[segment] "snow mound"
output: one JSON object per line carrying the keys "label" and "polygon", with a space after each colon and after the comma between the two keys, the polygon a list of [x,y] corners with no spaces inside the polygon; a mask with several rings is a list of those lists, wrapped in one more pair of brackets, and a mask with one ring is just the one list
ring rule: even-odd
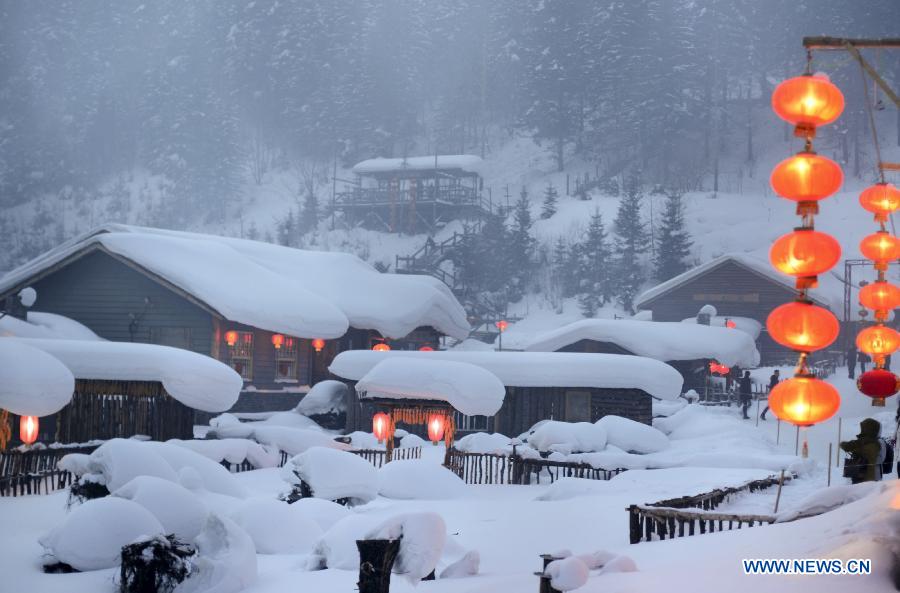
{"label": "snow mound", "polygon": [[470,550],[457,560],[444,568],[440,573],[439,578],[443,579],[452,578],[461,578],[478,574],[480,566],[480,553],[476,550]]}
{"label": "snow mound", "polygon": [[370,175],[380,173],[388,173],[398,171],[420,171],[456,169],[466,172],[480,174],[484,171],[485,165],[484,161],[476,155],[458,154],[454,155],[436,155],[395,158],[376,157],[359,162],[352,167],[353,174],[362,175]]}
{"label": "snow mound", "polygon": [[264,554],[295,553],[309,553],[322,534],[322,528],[300,508],[282,501],[271,499],[256,499],[248,501],[231,513],[230,518],[248,534],[254,542],[257,553]]}
{"label": "snow mound", "polygon": [[578,557],[574,556],[570,556],[565,558],[553,561],[548,564],[544,571],[544,575],[550,577],[551,581],[551,586],[555,589],[561,591],[568,591],[577,589],[586,584],[590,573],[588,566]]}
{"label": "snow mound", "polygon": [[556,421],[548,421],[539,425],[528,437],[528,444],[539,451],[550,451],[562,453],[592,452],[601,451],[607,446],[607,434],[605,429],[602,425],[585,422],[572,423]]}
{"label": "snow mound", "polygon": [[864,482],[857,484],[845,484],[830,486],[814,492],[792,506],[776,514],[776,522],[791,521],[804,516],[812,516],[831,511],[846,504],[859,500],[874,493],[884,491],[886,486],[878,482]]}
{"label": "snow mound", "polygon": [[322,427],[312,419],[293,410],[291,411],[282,411],[273,413],[263,420],[244,423],[244,429],[248,435],[253,433],[254,428],[265,426],[279,426],[309,430],[323,431]]}
{"label": "snow mound", "polygon": [[633,469],[646,469],[651,466],[651,461],[646,455],[629,453],[613,445],[608,444],[605,450],[598,452],[570,454],[564,457],[566,461],[586,463],[594,468],[601,469],[612,470],[620,468]]}
{"label": "snow mound", "polygon": [[330,530],[336,523],[352,514],[347,508],[331,501],[318,498],[304,498],[294,502],[291,505],[309,519],[315,521],[323,532]]}
{"label": "snow mound", "polygon": [[474,453],[503,454],[510,454],[512,450],[511,438],[499,433],[472,433],[463,437],[454,443],[454,447],[460,451]]}
{"label": "snow mound", "polygon": [[29,311],[25,320],[9,315],[0,318],[0,336],[7,337],[34,338],[63,339],[90,340],[102,340],[95,333],[85,326],[72,319],[56,314],[33,311]]}
{"label": "snow mound", "polygon": [[291,483],[296,484],[298,478],[307,484],[315,497],[330,500],[348,498],[353,504],[363,504],[372,500],[378,495],[378,474],[373,465],[364,459],[352,453],[324,447],[313,447],[292,458],[285,467],[283,475]]}
{"label": "snow mound", "polygon": [[379,495],[392,499],[443,499],[456,498],[464,494],[465,488],[464,482],[455,474],[443,466],[429,461],[414,459],[393,461],[384,465],[378,470],[379,490]]}
{"label": "snow mound", "polygon": [[606,431],[607,442],[627,452],[638,453],[654,453],[669,448],[670,444],[667,436],[659,430],[645,424],[621,416],[607,415],[596,421],[595,425],[602,427]]}
{"label": "snow mound", "polygon": [[232,424],[228,423],[224,425],[220,424],[208,432],[208,438],[246,438],[251,439],[261,444],[273,447],[290,455],[297,455],[312,447],[324,447],[347,450],[349,446],[334,440],[334,436],[319,430],[297,428],[259,423],[242,423]]}
{"label": "snow mound", "polygon": [[370,515],[352,514],[338,522],[329,529],[316,544],[313,551],[313,558],[322,566],[330,569],[353,570],[359,570],[359,554],[356,541],[365,538],[367,534],[380,524],[379,518]]}
{"label": "snow mound", "polygon": [[166,534],[174,534],[180,541],[189,542],[198,536],[206,521],[209,512],[206,506],[188,490],[181,485],[153,476],[138,476],[120,488],[112,492],[112,496],[132,501],[149,511],[161,524]]}
{"label": "snow mound", "polygon": [[467,415],[478,415],[493,416],[501,408],[505,394],[505,387],[497,377],[488,371],[474,364],[442,360],[388,358],[379,362],[357,382],[356,387],[361,399],[378,398],[422,400],[447,402],[455,409]]}
{"label": "snow mound", "polygon": [[392,571],[404,575],[410,583],[416,583],[433,571],[442,555],[446,539],[446,526],[442,516],[429,512],[403,514],[390,518],[368,533],[364,539],[400,539],[400,549]]}
{"label": "snow mound", "polygon": [[169,439],[166,443],[185,448],[195,452],[217,463],[226,462],[233,464],[239,464],[245,461],[249,462],[254,468],[261,468],[276,467],[280,461],[280,456],[277,450],[263,446],[254,441],[246,439],[225,439],[189,440]]}
{"label": "snow mound", "polygon": [[107,497],[89,501],[73,509],[61,524],[38,541],[57,561],[68,564],[80,571],[96,570],[113,567],[119,564],[122,547],[144,537],[164,535],[164,528],[150,512],[140,505],[132,501],[113,497]]}
{"label": "snow mound", "polygon": [[540,501],[554,501],[565,500],[578,497],[602,495],[610,492],[609,481],[601,481],[582,478],[564,477],[555,481],[545,489],[546,490],[534,499]]}
{"label": "snow mound", "polygon": [[604,574],[626,572],[636,572],[638,569],[636,563],[631,557],[624,555],[619,555],[612,559],[603,566],[599,572],[599,574]]}
{"label": "snow mound", "polygon": [[410,448],[423,447],[429,443],[417,435],[411,433],[402,437],[396,447],[405,449]]}
{"label": "snow mound", "polygon": [[194,542],[199,553],[193,562],[192,571],[188,578],[176,587],[174,593],[237,593],[255,582],[257,577],[257,556],[253,541],[248,534],[230,519],[214,514],[210,514],[201,532]]}
{"label": "snow mound", "polygon": [[325,380],[315,384],[294,409],[294,411],[305,416],[317,415],[343,412],[346,408],[346,399],[349,393],[349,388],[345,383],[334,380]]}
{"label": "snow mound", "polygon": [[74,393],[74,376],[67,367],[53,356],[19,341],[7,338],[0,338],[0,407],[18,415],[46,416],[57,412],[69,403]]}

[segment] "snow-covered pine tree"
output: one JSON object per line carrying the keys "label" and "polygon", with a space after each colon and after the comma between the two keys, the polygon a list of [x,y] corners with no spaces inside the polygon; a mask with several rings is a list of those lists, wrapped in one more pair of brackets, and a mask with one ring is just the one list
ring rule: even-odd
{"label": "snow-covered pine tree", "polygon": [[582,248],[581,266],[578,273],[582,288],[582,294],[579,299],[583,314],[587,317],[593,317],[599,307],[611,300],[613,293],[610,270],[611,263],[611,254],[606,232],[602,219],[602,215],[597,211],[592,215]]}
{"label": "snow-covered pine tree", "polygon": [[616,282],[619,301],[629,313],[634,313],[633,302],[645,279],[642,262],[640,257],[648,248],[649,237],[641,217],[641,201],[642,195],[639,175],[634,171],[627,180],[624,194],[621,198],[615,221]]}
{"label": "snow-covered pine tree", "polygon": [[692,242],[684,224],[684,210],[681,193],[671,192],[667,196],[664,212],[660,227],[654,269],[655,278],[660,281],[665,281],[687,270],[689,265],[686,260],[690,254]]}
{"label": "snow-covered pine tree", "polygon": [[508,250],[511,276],[510,291],[510,299],[517,302],[524,293],[524,287],[531,273],[534,263],[534,253],[536,245],[536,240],[531,234],[531,229],[533,222],[530,210],[530,202],[526,188],[523,186],[513,212],[513,222],[509,235]]}
{"label": "snow-covered pine tree", "polygon": [[308,191],[304,200],[299,224],[300,230],[300,234],[305,234],[316,229],[320,218],[319,203],[315,191]]}
{"label": "snow-covered pine tree", "polygon": [[552,267],[551,280],[560,294],[564,297],[570,296],[568,293],[569,276],[568,272],[569,256],[570,251],[569,246],[561,235],[555,242],[551,256],[551,263]]}
{"label": "snow-covered pine tree", "polygon": [[541,219],[547,219],[554,215],[557,211],[558,193],[552,182],[549,182],[544,192],[544,197],[541,215]]}

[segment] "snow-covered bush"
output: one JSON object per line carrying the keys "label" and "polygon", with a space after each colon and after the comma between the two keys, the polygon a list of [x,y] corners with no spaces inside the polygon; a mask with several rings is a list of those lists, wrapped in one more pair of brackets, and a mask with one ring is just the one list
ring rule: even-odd
{"label": "snow-covered bush", "polygon": [[300,488],[301,497],[307,495],[304,490],[308,488],[308,495],[330,500],[340,501],[345,500],[351,504],[363,504],[372,500],[377,496],[378,486],[378,475],[376,469],[366,460],[352,453],[325,447],[313,447],[292,458],[283,470],[283,475],[288,482]]}
{"label": "snow-covered bush", "polygon": [[323,532],[327,531],[339,521],[352,514],[347,508],[331,501],[318,498],[302,498],[290,504],[294,507],[306,517],[316,522]]}
{"label": "snow-covered bush", "polygon": [[231,513],[230,518],[248,534],[254,542],[257,553],[264,554],[293,553],[309,553],[323,533],[319,525],[308,517],[299,507],[275,499],[254,499],[248,501]]}
{"label": "snow-covered bush", "polygon": [[334,524],[315,545],[312,556],[311,567],[348,570],[359,570],[359,554],[356,541],[362,539],[381,523],[381,519],[365,514],[352,514]]}
{"label": "snow-covered bush", "polygon": [[209,513],[208,508],[191,492],[179,484],[153,476],[138,476],[113,492],[112,496],[129,500],[138,504],[147,510],[160,522],[166,534],[174,534],[179,541],[190,542],[200,533]]}
{"label": "snow-covered bush", "polygon": [[121,553],[120,588],[121,592],[138,593],[171,593],[179,583],[187,577],[191,570],[191,561],[196,552],[195,548],[178,540],[173,536],[158,536],[133,543],[123,547]]}
{"label": "snow-covered bush", "polygon": [[214,514],[210,514],[201,532],[194,542],[199,554],[193,559],[191,573],[187,579],[178,586],[177,593],[237,593],[252,584],[257,579],[257,556],[253,541],[247,533],[228,518]]}
{"label": "snow-covered bush", "polygon": [[458,440],[453,446],[462,452],[496,454],[510,454],[512,451],[511,438],[499,433],[486,433],[480,432],[466,435]]}
{"label": "snow-covered bush", "polygon": [[294,410],[295,413],[311,417],[324,427],[331,428],[340,428],[345,424],[346,412],[346,403],[349,393],[349,387],[343,382],[331,380],[326,380],[315,384],[311,389],[301,400]]}
{"label": "snow-covered bush", "polygon": [[667,436],[657,429],[642,423],[624,417],[608,415],[596,420],[595,425],[602,427],[605,431],[608,443],[628,452],[639,453],[654,453],[669,448],[670,444]]}
{"label": "snow-covered bush", "polygon": [[368,533],[363,539],[400,539],[400,549],[393,567],[393,572],[404,575],[410,583],[416,583],[433,571],[441,557],[446,540],[446,525],[441,516],[435,513],[424,512],[398,515],[383,522]]}
{"label": "snow-covered bush", "polygon": [[528,437],[528,444],[539,451],[553,451],[565,454],[569,453],[602,451],[605,447],[607,442],[607,434],[603,426],[586,422],[571,423],[556,421],[546,421],[539,425]]}
{"label": "snow-covered bush", "polygon": [[217,463],[225,462],[235,465],[248,461],[254,468],[276,467],[279,463],[280,457],[278,450],[273,447],[261,445],[249,439],[227,438],[225,439],[188,440],[171,439],[165,442],[189,449]]}
{"label": "snow-covered bush", "polygon": [[387,498],[396,499],[444,499],[460,497],[464,492],[465,488],[464,482],[455,474],[443,466],[429,461],[414,459],[393,461],[384,465],[378,470],[379,494]]}
{"label": "snow-covered bush", "polygon": [[145,508],[133,501],[112,497],[88,501],[72,510],[61,524],[38,540],[53,560],[66,564],[79,571],[95,570],[113,567],[119,564],[122,547],[142,537],[163,536],[165,531],[158,520]]}

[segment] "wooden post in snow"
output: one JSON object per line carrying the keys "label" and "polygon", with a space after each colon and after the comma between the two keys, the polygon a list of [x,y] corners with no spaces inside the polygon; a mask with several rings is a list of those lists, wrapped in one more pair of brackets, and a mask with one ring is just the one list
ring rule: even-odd
{"label": "wooden post in snow", "polygon": [[780,475],[776,497],[776,499],[773,513],[777,514],[783,485],[784,479],[785,470],[782,468]]}

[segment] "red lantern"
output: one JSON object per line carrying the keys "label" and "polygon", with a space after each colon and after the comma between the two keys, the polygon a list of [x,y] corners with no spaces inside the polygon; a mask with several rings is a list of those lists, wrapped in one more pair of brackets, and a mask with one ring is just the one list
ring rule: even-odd
{"label": "red lantern", "polygon": [[876,324],[865,328],[859,332],[856,338],[856,343],[859,350],[875,357],[882,357],[891,354],[900,347],[900,333],[889,327],[880,324]]}
{"label": "red lantern", "polygon": [[284,344],[285,337],[281,334],[272,334],[271,340],[273,345],[276,350],[280,349]]}
{"label": "red lantern", "polygon": [[20,439],[24,444],[29,445],[33,444],[37,440],[39,429],[39,421],[37,416],[20,416]]}
{"label": "red lantern", "polygon": [[841,253],[841,246],[831,235],[810,229],[799,229],[782,236],[774,242],[770,250],[770,260],[773,266],[782,273],[799,278],[812,278],[829,270],[839,261]]}
{"label": "red lantern", "polygon": [[237,343],[238,337],[238,333],[235,331],[227,331],[225,334],[225,342],[229,347],[233,347]]}
{"label": "red lantern", "polygon": [[813,130],[818,126],[829,124],[840,116],[844,108],[844,97],[840,90],[823,75],[804,75],[785,80],[777,86],[772,95],[772,107],[776,114],[785,121],[805,130]]}
{"label": "red lantern", "polygon": [[774,168],[770,179],[772,187],[777,194],[792,201],[801,202],[813,202],[829,197],[839,190],[843,182],[843,173],[839,165],[830,159],[811,152],[801,152],[781,162]]}
{"label": "red lantern", "polygon": [[883,369],[872,369],[862,374],[857,380],[857,386],[860,392],[872,398],[885,398],[894,395],[900,388],[900,380],[893,372]]}
{"label": "red lantern", "polygon": [[808,426],[828,420],[836,413],[840,405],[840,396],[835,388],[830,384],[810,376],[795,376],[776,385],[769,394],[768,401],[771,411],[780,419],[799,426]]}
{"label": "red lantern", "polygon": [[831,344],[837,339],[840,329],[840,325],[836,317],[828,310],[806,302],[790,302],[782,305],[774,309],[767,318],[767,328],[771,337],[780,344],[794,350],[807,353],[825,348]]}
{"label": "red lantern", "polygon": [[325,341],[321,338],[317,338],[312,340],[312,345],[316,353],[317,352],[321,352],[323,349],[325,345]]}
{"label": "red lantern", "polygon": [[495,321],[495,325],[501,333],[505,331],[506,330],[508,326],[508,322],[504,320],[500,320],[496,322]]}
{"label": "red lantern", "polygon": [[900,242],[891,234],[886,231],[879,231],[863,238],[860,244],[860,250],[864,257],[875,262],[875,268],[879,270],[886,270],[888,262],[896,260],[900,257]]}
{"label": "red lantern", "polygon": [[440,414],[431,414],[428,419],[427,430],[429,439],[435,445],[443,439],[445,430],[445,417]]}
{"label": "red lantern", "polygon": [[420,351],[425,351],[429,352],[434,351],[434,348],[433,348],[429,346],[423,346],[418,349]]}
{"label": "red lantern", "polygon": [[865,307],[872,310],[888,311],[900,307],[900,288],[886,281],[881,280],[866,285],[859,289],[859,302]]}
{"label": "red lantern", "polygon": [[736,324],[733,320],[729,319],[728,318],[725,322],[725,327],[731,329],[732,329],[736,328]]}
{"label": "red lantern", "polygon": [[372,350],[377,351],[387,351],[391,350],[390,346],[383,342],[382,342],[375,344],[372,348]]}
{"label": "red lantern", "polygon": [[730,370],[730,367],[723,365],[720,364],[718,367],[718,371],[720,375],[725,375],[729,374]]}
{"label": "red lantern", "polygon": [[879,183],[868,188],[861,193],[859,199],[860,203],[864,209],[875,214],[876,221],[882,222],[886,222],[889,215],[900,208],[900,190],[891,184],[887,183]]}
{"label": "red lantern", "polygon": [[373,433],[380,444],[390,437],[391,417],[386,413],[380,412],[373,415]]}

